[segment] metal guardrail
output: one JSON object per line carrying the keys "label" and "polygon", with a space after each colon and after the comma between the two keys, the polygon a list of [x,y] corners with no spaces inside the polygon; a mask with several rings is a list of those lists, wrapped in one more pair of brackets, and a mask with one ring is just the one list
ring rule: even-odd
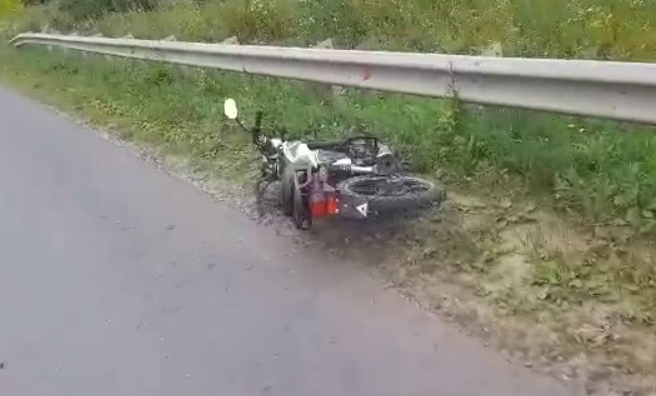
{"label": "metal guardrail", "polygon": [[506,58],[412,53],[261,46],[250,46],[120,38],[89,37],[38,33],[18,34],[10,43],[18,47],[30,44],[53,46],[93,53],[163,62],[346,86],[435,97],[451,97],[455,94],[462,101],[482,104],[497,105],[656,124],[656,64],[547,59]]}

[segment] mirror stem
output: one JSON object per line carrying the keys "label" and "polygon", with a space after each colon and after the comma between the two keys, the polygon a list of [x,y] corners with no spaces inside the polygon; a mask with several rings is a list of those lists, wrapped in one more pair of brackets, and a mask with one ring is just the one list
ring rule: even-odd
{"label": "mirror stem", "polygon": [[244,125],[239,118],[235,118],[235,120],[239,125],[241,128],[245,130],[245,131],[250,133],[250,132]]}

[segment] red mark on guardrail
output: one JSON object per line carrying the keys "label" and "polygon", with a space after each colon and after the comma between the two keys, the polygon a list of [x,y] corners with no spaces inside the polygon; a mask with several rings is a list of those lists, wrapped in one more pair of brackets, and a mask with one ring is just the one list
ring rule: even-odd
{"label": "red mark on guardrail", "polygon": [[372,76],[372,73],[370,68],[369,67],[365,67],[363,71],[363,80],[366,81]]}

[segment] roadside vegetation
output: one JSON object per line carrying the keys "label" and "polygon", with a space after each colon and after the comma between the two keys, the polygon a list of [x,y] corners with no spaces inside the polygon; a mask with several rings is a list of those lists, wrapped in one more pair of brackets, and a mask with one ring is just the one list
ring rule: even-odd
{"label": "roadside vegetation", "polygon": [[[299,136],[314,128],[326,137],[354,127],[380,134],[403,151],[414,170],[444,181],[454,194],[446,208],[402,228],[378,230],[362,241],[349,240],[349,255],[361,255],[378,264],[398,287],[435,309],[443,310],[509,349],[523,352],[530,361],[544,361],[568,377],[583,376],[598,384],[601,379],[643,391],[656,390],[656,276],[654,240],[656,233],[656,136],[652,127],[508,109],[486,108],[448,101],[347,89],[339,96],[322,86],[214,71],[204,71],[31,48],[18,51],[0,45],[0,76],[6,81],[101,124],[114,126],[121,136],[185,155],[242,183],[251,158],[246,139],[222,120],[222,100],[234,96],[247,118],[260,106],[267,111],[266,123],[284,125]],[[651,61],[656,57],[656,3],[637,0],[385,0],[373,1],[236,0],[174,1],[136,0],[55,0],[16,8],[4,25],[4,37],[23,31],[48,29],[116,37],[131,34],[138,38],[163,38],[173,34],[178,40],[217,42],[234,35],[240,42],[308,46],[331,37],[335,47],[477,54],[490,48],[501,49],[504,56],[580,58]],[[329,246],[345,243],[327,235],[317,235]]]}

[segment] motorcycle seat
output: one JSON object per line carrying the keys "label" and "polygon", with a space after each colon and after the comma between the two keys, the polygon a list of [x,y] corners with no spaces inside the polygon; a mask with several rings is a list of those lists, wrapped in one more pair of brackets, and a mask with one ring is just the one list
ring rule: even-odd
{"label": "motorcycle seat", "polygon": [[310,141],[306,143],[306,144],[310,150],[332,150],[340,147],[346,145],[346,140],[337,140],[331,141],[325,140],[327,141]]}

